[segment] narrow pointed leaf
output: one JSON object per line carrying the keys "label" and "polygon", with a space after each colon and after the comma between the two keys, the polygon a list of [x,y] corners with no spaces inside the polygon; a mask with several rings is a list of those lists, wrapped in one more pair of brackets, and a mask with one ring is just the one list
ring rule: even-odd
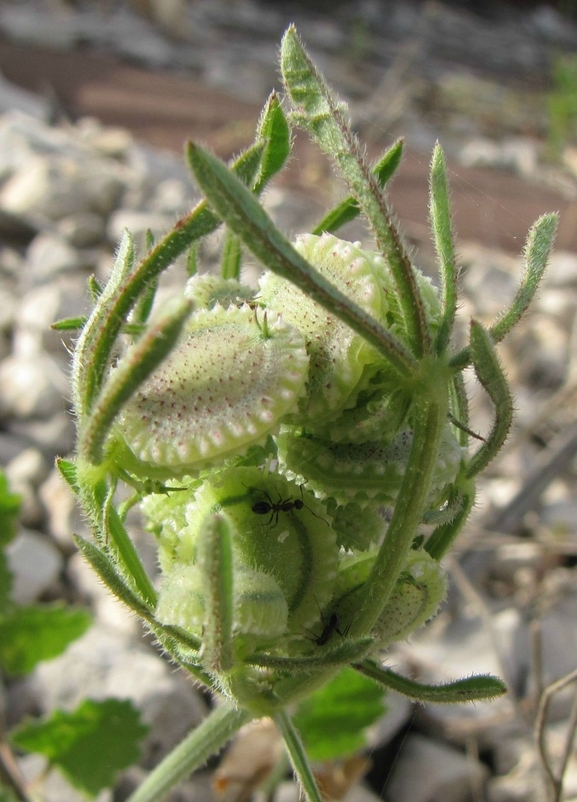
{"label": "narrow pointed leaf", "polygon": [[448,189],[444,154],[437,141],[432,158],[430,176],[430,196],[429,207],[433,239],[437,255],[441,288],[442,312],[442,318],[436,339],[436,349],[439,354],[444,352],[447,347],[453,327],[457,306],[457,273]]}
{"label": "narrow pointed leaf", "polygon": [[304,292],[351,327],[388,358],[392,365],[403,375],[410,375],[415,370],[415,362],[404,346],[383,327],[332,285],[312,267],[281,234],[251,192],[216,158],[201,148],[190,143],[187,150],[188,160],[196,179],[217,213],[244,242],[257,258],[272,271],[292,282]]}
{"label": "narrow pointed leaf", "polygon": [[97,303],[104,290],[103,284],[93,275],[91,275],[88,280],[88,287],[93,304]]}
{"label": "narrow pointed leaf", "polygon": [[108,558],[97,546],[78,536],[73,536],[73,540],[80,551],[102,581],[116,597],[150,624],[151,629],[159,640],[164,641],[168,639],[173,640],[190,653],[194,653],[198,661],[198,651],[202,642],[195,636],[176,627],[159,625],[154,616],[154,609],[149,604],[145,604],[140,597],[136,595],[121,577],[112,563]]}
{"label": "narrow pointed leaf", "polygon": [[371,661],[366,661],[353,667],[366,676],[393,690],[414,700],[424,703],[450,704],[488,700],[498,698],[508,691],[502,680],[491,675],[479,675],[439,685],[427,685],[413,681],[401,676],[389,669],[382,667]]}
{"label": "narrow pointed leaf", "polygon": [[450,406],[451,414],[456,421],[461,425],[458,428],[460,444],[464,447],[468,446],[469,403],[463,375],[464,374],[460,371],[454,375],[450,388]]}
{"label": "narrow pointed leaf", "polygon": [[513,414],[513,402],[506,378],[502,370],[489,332],[478,321],[472,321],[470,347],[474,367],[477,377],[491,399],[495,408],[495,416],[492,428],[484,443],[473,456],[467,468],[467,477],[473,477],[486,467],[499,451],[505,441],[511,426]]}
{"label": "narrow pointed leaf", "polygon": [[131,318],[131,325],[136,326],[143,326],[147,321],[152,310],[158,285],[158,279],[150,282],[149,286],[147,288],[140,296],[134,308]]}
{"label": "narrow pointed leaf", "polygon": [[438,457],[440,444],[446,424],[448,399],[442,397],[447,385],[441,378],[434,394],[429,386],[429,398],[416,397],[414,403],[414,429],[412,446],[385,539],[380,548],[369,575],[360,592],[357,612],[351,623],[349,637],[357,637],[370,633],[394,591],[421,522]]}
{"label": "narrow pointed leaf", "polygon": [[80,491],[77,474],[76,464],[72,461],[61,458],[56,459],[56,466],[63,478],[76,496]]}
{"label": "narrow pointed leaf", "polygon": [[[548,262],[555,238],[558,225],[558,214],[550,213],[542,216],[534,223],[528,234],[524,250],[525,270],[518,290],[510,306],[506,309],[502,313],[489,329],[490,336],[494,343],[500,342],[512,329],[519,321],[532,301],[539,286]],[[471,363],[471,348],[465,348],[452,358],[450,363],[452,367],[461,368],[465,367]]]}
{"label": "narrow pointed leaf", "polygon": [[264,654],[258,654],[249,658],[244,662],[253,665],[285,671],[306,672],[322,670],[330,666],[341,665],[362,659],[374,646],[374,641],[372,637],[355,640],[345,640],[340,644],[319,654],[313,654],[290,658]]}
{"label": "narrow pointed leaf", "polygon": [[541,216],[532,226],[527,237],[524,252],[525,271],[518,291],[510,307],[491,328],[491,339],[496,343],[500,342],[512,329],[518,322],[529,306],[535,295],[544,274],[553,245],[558,225],[558,215],[553,213]]}
{"label": "narrow pointed leaf", "polygon": [[186,253],[186,272],[189,277],[195,276],[198,272],[198,257],[199,243],[195,241],[188,249]]}
{"label": "narrow pointed leaf", "polygon": [[230,523],[223,515],[211,515],[204,521],[198,536],[197,549],[197,560],[203,576],[205,615],[205,630],[203,642],[203,662],[208,671],[227,672],[233,664],[233,652],[232,635],[234,604],[233,595],[233,575],[232,532]]}
{"label": "narrow pointed leaf", "polygon": [[[358,202],[352,195],[342,201],[326,214],[324,218],[318,223],[312,231],[313,234],[320,235],[325,232],[333,233],[347,223],[355,219],[361,212]],[[379,160],[373,169],[374,174],[380,187],[384,187],[393,175],[400,163],[404,144],[404,139],[398,139],[384,154]]]}
{"label": "narrow pointed leaf", "polygon": [[72,383],[75,407],[79,415],[84,415],[91,409],[94,399],[100,388],[109,355],[123,320],[117,320],[117,328],[104,325],[101,319],[112,312],[114,301],[124,280],[133,269],[135,257],[134,240],[128,231],[124,231],[116,253],[108,283],[99,298],[96,306],[83,329],[75,349],[72,370]]}
{"label": "narrow pointed leaf", "polygon": [[336,101],[327,85],[303,47],[292,24],[285,33],[281,46],[281,70],[287,92],[296,110],[290,118],[305,129],[327,155],[334,161],[372,228],[379,250],[386,256],[397,288],[405,325],[413,353],[418,357],[431,350],[431,342],[422,298],[407,252],[377,180],[365,163],[359,143],[347,120],[345,105]]}
{"label": "narrow pointed leaf", "polygon": [[238,237],[234,234],[227,230],[224,243],[221,261],[221,276],[226,279],[239,279],[241,270],[241,263],[242,251],[241,244]]}
{"label": "narrow pointed leaf", "polygon": [[475,500],[475,492],[473,483],[471,481],[469,493],[463,493],[462,503],[462,507],[452,520],[437,527],[430,536],[427,541],[424,548],[434,559],[440,561],[453,544],[465,523],[473,507]]}
{"label": "narrow pointed leaf", "polygon": [[103,501],[103,529],[105,537],[124,575],[132,581],[133,585],[146,604],[154,608],[157,603],[157,594],[146,572],[134,545],[127,532],[113,504],[114,489],[110,489],[106,497]]}
{"label": "narrow pointed leaf", "polygon": [[57,331],[76,331],[82,329],[87,320],[87,316],[75,317],[62,319],[51,324],[51,329]]}
{"label": "narrow pointed leaf", "polygon": [[267,101],[261,115],[257,128],[257,138],[266,142],[258,174],[252,188],[254,193],[258,195],[273,176],[283,168],[290,154],[290,128],[276,92],[272,92]]}
{"label": "narrow pointed leaf", "polygon": [[73,536],[74,541],[79,550],[102,581],[116,597],[132,610],[147,621],[153,621],[153,608],[143,602],[126,583],[121,577],[112,563],[108,558],[97,546],[78,536]]}

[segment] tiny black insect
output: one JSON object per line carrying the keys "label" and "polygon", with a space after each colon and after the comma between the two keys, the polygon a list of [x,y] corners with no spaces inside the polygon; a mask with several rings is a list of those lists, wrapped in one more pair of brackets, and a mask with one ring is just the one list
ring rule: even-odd
{"label": "tiny black insect", "polygon": [[318,636],[311,637],[311,640],[318,646],[323,646],[331,639],[334,633],[338,633],[342,638],[345,635],[340,631],[341,619],[337,612],[332,612],[327,620],[324,624],[323,629]]}
{"label": "tiny black insect", "polygon": [[289,512],[294,509],[299,510],[304,507],[304,503],[300,499],[293,500],[292,498],[284,499],[279,495],[279,499],[276,503],[267,492],[263,490],[266,500],[256,501],[251,508],[254,513],[258,515],[270,515],[267,525],[271,524],[274,526],[278,523],[280,512]]}
{"label": "tiny black insect", "polygon": [[305,630],[310,633],[305,637],[318,647],[325,646],[335,633],[339,634],[343,639],[347,636],[350,629],[350,622],[345,628],[343,632],[341,628],[341,617],[336,611],[332,611],[326,620],[315,596],[315,601],[319,610],[321,620],[323,624],[323,628],[319,635],[315,635],[311,630]]}
{"label": "tiny black insect", "polygon": [[294,499],[291,497],[283,499],[279,492],[279,500],[275,502],[266,490],[261,491],[267,499],[255,502],[251,507],[252,512],[258,515],[270,515],[267,526],[273,527],[277,525],[279,520],[279,516],[281,512],[289,513],[293,510],[299,511],[306,508],[313,516],[322,520],[329,526],[327,521],[304,504],[302,485],[300,485],[301,498]]}

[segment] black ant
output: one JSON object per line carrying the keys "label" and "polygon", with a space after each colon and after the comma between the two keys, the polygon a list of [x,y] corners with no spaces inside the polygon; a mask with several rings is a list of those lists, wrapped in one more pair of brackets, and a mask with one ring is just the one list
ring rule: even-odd
{"label": "black ant", "polygon": [[324,624],[323,629],[319,635],[310,638],[318,647],[323,646],[331,639],[334,633],[338,633],[341,637],[345,637],[345,633],[340,631],[341,621],[340,617],[337,612],[332,612],[327,620]]}
{"label": "black ant", "polygon": [[334,610],[330,615],[326,621],[324,617],[317,600],[315,599],[319,611],[323,625],[323,629],[319,635],[314,635],[309,629],[310,635],[306,637],[318,647],[321,647],[327,644],[335,633],[339,634],[343,639],[347,636],[350,628],[350,624],[346,626],[344,631],[341,630],[341,616]]}
{"label": "black ant", "polygon": [[276,526],[281,512],[289,512],[293,510],[301,510],[304,506],[304,502],[299,499],[293,500],[292,498],[282,499],[279,493],[279,500],[275,503],[267,491],[262,490],[263,494],[266,496],[266,500],[256,501],[251,508],[252,512],[258,515],[270,515],[267,526],[274,522],[271,526]]}
{"label": "black ant", "polygon": [[291,497],[284,499],[279,495],[279,500],[275,503],[267,491],[261,490],[267,500],[256,501],[251,507],[252,512],[258,515],[270,515],[267,525],[271,528],[277,525],[279,520],[279,516],[281,512],[289,513],[293,510],[299,511],[306,508],[310,513],[324,522],[329,525],[325,519],[315,513],[308,507],[304,503],[302,485],[300,485],[301,498],[294,499]]}

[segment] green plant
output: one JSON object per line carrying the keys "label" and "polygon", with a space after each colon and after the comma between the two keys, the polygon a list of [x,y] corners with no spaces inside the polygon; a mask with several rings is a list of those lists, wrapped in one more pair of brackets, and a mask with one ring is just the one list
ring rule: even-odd
{"label": "green plant", "polygon": [[[92,796],[112,783],[116,774],[134,762],[139,754],[138,743],[148,729],[139,721],[139,714],[127,700],[108,699],[103,701],[84,701],[73,711],[56,711],[42,720],[25,721],[6,735],[0,731],[0,801],[32,800],[23,781],[14,769],[15,762],[9,758],[9,744],[21,750],[42,754],[47,760],[44,776],[54,767],[60,769],[75,787]],[[66,607],[61,603],[18,606],[11,598],[12,576],[4,549],[16,535],[20,498],[10,491],[5,475],[0,471],[0,671],[8,677],[21,677],[30,673],[39,662],[59,656],[72,641],[82,636],[93,622],[87,610]]]}
{"label": "green plant", "polygon": [[[78,426],[77,457],[59,465],[93,525],[94,542],[76,538],[79,548],[111,591],[145,620],[170,658],[225,701],[157,768],[131,798],[131,802],[155,802],[229,740],[250,719],[271,715],[284,738],[292,764],[309,799],[320,800],[310,763],[291,716],[296,704],[333,680],[347,666],[375,682],[422,701],[452,702],[491,698],[505,693],[502,681],[483,675],[428,688],[379,665],[379,653],[432,618],[446,594],[441,562],[474,505],[474,477],[492,460],[506,439],[514,406],[494,348],[525,312],[543,274],[556,229],[556,215],[543,215],[530,231],[525,252],[526,270],[514,301],[489,328],[472,320],[468,345],[456,351],[452,339],[457,307],[457,277],[443,152],[437,145],[431,164],[430,215],[440,274],[439,291],[412,265],[382,191],[399,162],[403,143],[397,142],[371,170],[347,122],[345,106],[336,102],[291,27],[282,41],[281,69],[291,110],[287,119],[275,93],[269,98],[258,125],[256,141],[228,167],[194,143],[187,146],[187,161],[206,198],[138,262],[129,233],[121,241],[107,286],[91,283],[95,309],[86,321],[66,321],[63,326],[83,325],[73,356],[73,393]],[[262,208],[257,197],[290,155],[290,123],[303,127],[333,161],[352,194],[294,245],[286,240]],[[471,455],[463,370],[471,365],[494,405],[493,427]],[[138,504],[157,543],[163,582],[156,591],[123,525],[126,511]],[[184,291],[161,306],[153,301],[160,273],[186,251],[190,277]],[[197,245],[223,222],[225,229],[220,276],[196,274]],[[375,252],[335,238],[333,231],[362,213],[375,236]],[[266,267],[256,292],[239,282],[244,247]],[[133,488],[129,500],[118,501],[119,484]]]}
{"label": "green plant", "polygon": [[573,139],[577,128],[577,57],[573,54],[566,54],[556,58],[553,64],[552,77],[553,86],[551,91],[547,94],[546,101],[548,117],[548,143],[550,151],[557,158],[566,144]]}

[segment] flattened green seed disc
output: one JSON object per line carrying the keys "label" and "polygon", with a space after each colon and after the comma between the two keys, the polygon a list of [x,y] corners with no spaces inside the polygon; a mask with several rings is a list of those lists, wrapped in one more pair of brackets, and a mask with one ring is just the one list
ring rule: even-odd
{"label": "flattened green seed disc", "polygon": [[377,440],[390,442],[402,428],[406,428],[403,424],[407,420],[410,409],[411,396],[398,377],[379,371],[358,394],[355,404],[324,425],[307,424],[307,430],[315,436],[333,442],[363,443]]}
{"label": "flattened green seed disc", "polygon": [[246,306],[240,307],[201,309],[191,319],[178,345],[139,389],[125,407],[117,425],[118,439],[127,446],[114,457],[135,474],[157,478],[177,477],[193,473],[231,456],[244,453],[250,445],[264,442],[268,434],[276,430],[283,416],[296,407],[298,397],[303,392],[308,368],[308,359],[302,335],[279,316],[271,316],[264,322],[263,314]]}
{"label": "flattened green seed disc", "polygon": [[[295,326],[304,334],[311,359],[311,367],[306,399],[301,405],[302,416],[295,417],[296,423],[329,420],[342,409],[353,404],[364,372],[368,365],[382,363],[382,359],[368,343],[344,323],[329,313],[289,282],[271,273],[266,273],[261,280],[260,300],[268,306],[282,313],[283,319]],[[373,271],[371,259],[383,259],[377,255],[364,252],[354,244],[342,241],[329,234],[319,237],[307,233],[297,240],[295,247],[320,273],[351,299],[376,318],[381,318],[385,301]]]}

